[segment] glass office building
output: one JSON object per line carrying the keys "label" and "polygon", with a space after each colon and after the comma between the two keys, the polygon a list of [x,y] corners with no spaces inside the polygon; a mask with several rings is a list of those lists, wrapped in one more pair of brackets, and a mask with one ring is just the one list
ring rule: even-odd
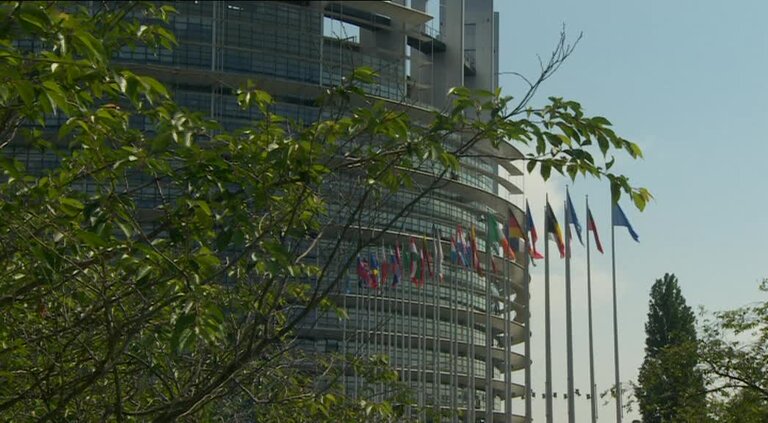
{"label": "glass office building", "polygon": [[[118,60],[168,84],[180,105],[203,112],[231,130],[259,118],[257,111],[242,111],[232,91],[251,79],[276,99],[275,112],[298,122],[312,122],[321,114],[313,100],[327,87],[337,84],[358,66],[370,66],[380,75],[377,83],[364,87],[369,95],[407,110],[414,122],[424,121],[445,105],[448,89],[457,85],[494,91],[498,84],[498,15],[493,12],[493,0],[401,0],[393,1],[186,1],[173,3],[179,13],[170,22],[180,44],[172,51],[157,52],[144,48],[126,49]],[[525,422],[524,402],[512,400],[525,394],[524,377],[529,361],[524,353],[527,334],[528,303],[525,252],[521,250],[515,262],[496,257],[497,272],[490,272],[485,250],[486,227],[482,221],[489,211],[502,223],[513,212],[521,223],[524,215],[509,199],[523,192],[513,181],[522,173],[509,162],[485,157],[463,161],[461,171],[418,203],[411,213],[382,235],[380,243],[369,251],[386,251],[399,241],[406,250],[411,237],[433,244],[433,224],[439,231],[444,252],[450,251],[450,236],[460,224],[467,230],[476,224],[485,276],[445,261],[445,280],[417,286],[404,279],[395,289],[390,286],[375,289],[360,285],[354,268],[348,269],[345,279],[331,297],[348,310],[349,318],[341,321],[334,315],[316,312],[299,333],[301,345],[310,350],[362,354],[387,354],[402,380],[411,385],[419,406],[450,413],[454,421]],[[359,232],[372,233],[418,192],[405,189],[373,207],[360,222]],[[328,197],[331,217],[344,213],[344,199],[354,198],[358,182],[353,175],[342,175],[330,183],[333,192],[347,194]],[[24,149],[9,151],[32,169],[53,166],[53,156]],[[350,374],[344,382],[349,395],[371,395],[377,388]],[[435,177],[427,168],[412,175],[416,185],[428,185]],[[149,188],[138,203],[157,204],[159,193]],[[512,158],[521,156],[512,146],[502,143],[500,155]],[[477,153],[494,153],[490,145],[476,145]],[[322,252],[312,259],[323,261]],[[356,241],[349,239],[350,250]]]}

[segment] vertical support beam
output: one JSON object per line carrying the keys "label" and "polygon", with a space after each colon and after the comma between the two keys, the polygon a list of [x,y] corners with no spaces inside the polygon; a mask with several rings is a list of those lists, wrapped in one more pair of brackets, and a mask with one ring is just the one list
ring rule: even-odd
{"label": "vertical support beam", "polygon": [[[450,350],[451,354],[450,358],[451,390],[451,410],[456,413],[458,409],[457,393],[458,387],[458,341],[457,315],[458,303],[458,286],[457,275],[461,273],[454,268],[454,274],[451,278],[449,310],[451,327],[450,340]],[[455,417],[452,420],[457,421]]]}
{"label": "vertical support beam", "polygon": [[[435,414],[439,414],[441,409],[440,390],[441,385],[440,362],[440,342],[441,338],[440,323],[440,294],[439,277],[436,270],[435,277],[433,300],[433,349],[432,353],[433,359],[433,401]],[[442,242],[438,238],[435,242]]]}
{"label": "vertical support beam", "polygon": [[544,251],[545,259],[545,364],[546,372],[545,381],[546,423],[554,423],[553,414],[553,403],[551,349],[551,327],[550,304],[550,274],[549,255],[549,229],[547,225],[547,218],[545,217]]}
{"label": "vertical support beam", "polygon": [[510,293],[508,287],[511,287],[511,273],[515,270],[514,263],[510,263],[504,259],[504,276],[502,280],[499,291],[504,301],[503,305],[504,331],[504,345],[503,343],[504,352],[503,369],[505,386],[504,393],[504,402],[505,406],[504,413],[506,422],[511,422],[512,406],[511,378],[513,370],[511,360],[511,349],[512,341],[511,337],[512,317],[512,303]]}
{"label": "vertical support beam", "polygon": [[524,349],[525,359],[525,423],[532,423],[532,375],[531,344],[531,310],[530,306],[531,302],[530,289],[530,274],[529,269],[530,263],[529,252],[524,247],[523,259],[525,260],[524,269],[524,278],[523,282],[524,286],[525,326],[525,345]]}
{"label": "vertical support beam", "polygon": [[496,230],[497,228],[490,228],[491,219],[486,215],[486,228],[485,251],[486,261],[485,265],[486,269],[485,286],[485,338],[486,342],[485,349],[485,390],[486,394],[485,409],[485,421],[489,423],[493,421],[493,404],[494,400],[493,387],[493,366],[491,358],[491,349],[493,342],[492,315],[491,300],[491,286],[493,278],[497,276],[494,273],[492,264],[494,247],[490,241],[491,230]]}
{"label": "vertical support beam", "polygon": [[[353,327],[354,332],[355,348],[356,352],[360,352],[362,347],[361,344],[362,340],[361,338],[362,322],[360,321],[361,295],[361,289],[358,284],[358,286],[355,290],[354,326]],[[353,376],[354,384],[354,397],[357,398],[360,391],[360,379],[355,375]]]}
{"label": "vertical support beam", "polygon": [[468,341],[467,358],[469,374],[468,393],[468,416],[469,422],[475,422],[475,354],[474,347],[475,343],[474,338],[474,316],[472,292],[473,279],[479,276],[475,273],[473,275],[471,269],[466,288],[467,310],[467,335]]}
{"label": "vertical support beam", "polygon": [[[427,361],[426,334],[427,336],[426,311],[426,280],[429,275],[429,271],[427,270],[424,277],[425,279],[422,283],[419,289],[418,303],[419,315],[419,337],[418,341],[419,345],[418,351],[419,359],[419,390],[420,420],[426,420],[426,408],[427,404],[426,397],[427,384],[426,381]],[[422,243],[422,248],[428,247]]]}
{"label": "vertical support beam", "polygon": [[589,349],[589,363],[590,383],[591,423],[597,423],[597,403],[594,364],[593,324],[592,315],[592,299],[591,278],[590,237],[589,233],[590,219],[591,215],[589,209],[587,196],[586,201],[587,230],[585,234],[586,236],[587,262],[587,283],[588,305],[588,327]]}
{"label": "vertical support beam", "polygon": [[[411,359],[411,353],[410,342],[411,336],[410,329],[406,330],[406,323],[410,315],[410,309],[405,297],[410,296],[412,287],[411,282],[406,276],[403,281],[401,305],[401,317],[400,322],[401,344],[400,346],[402,354],[402,367],[403,379],[407,385],[413,387],[410,361]],[[412,419],[412,412],[411,407],[407,407],[407,416],[409,420]],[[407,296],[405,288],[407,286],[409,291]],[[409,311],[406,315],[406,307]]]}
{"label": "vertical support beam", "polygon": [[[346,361],[348,347],[347,328],[349,319],[342,319],[342,330],[341,343],[342,355]],[[347,269],[338,269],[345,272],[345,291],[342,298],[342,306],[345,311],[348,310],[348,296],[351,291],[349,287],[349,277]],[[342,393],[346,396],[350,395],[349,394],[348,390],[347,365],[345,360],[342,363]],[[347,255],[345,246],[343,243],[340,249],[341,253],[340,257],[346,257]]]}
{"label": "vertical support beam", "polygon": [[[216,65],[217,63],[218,39],[219,19],[219,10],[220,2],[211,2],[212,13],[211,20],[212,24],[211,35],[211,65],[210,70],[214,73],[217,69]],[[217,88],[215,84],[211,84],[210,115],[210,119],[215,119],[215,115],[216,107],[215,109]]]}
{"label": "vertical support beam", "polygon": [[565,275],[566,279],[565,283],[566,297],[566,343],[567,365],[567,391],[568,423],[575,423],[575,411],[573,355],[572,312],[571,285],[571,273],[570,269],[571,249],[571,224],[570,220],[571,212],[567,201],[564,202],[565,220],[565,248],[566,252],[565,263]]}
{"label": "vertical support beam", "polygon": [[622,398],[619,368],[619,353],[618,330],[617,307],[616,268],[615,241],[615,229],[612,212],[611,227],[611,239],[612,261],[612,290],[613,312],[614,351],[615,371],[615,388],[614,386],[616,397],[616,423],[622,423]]}

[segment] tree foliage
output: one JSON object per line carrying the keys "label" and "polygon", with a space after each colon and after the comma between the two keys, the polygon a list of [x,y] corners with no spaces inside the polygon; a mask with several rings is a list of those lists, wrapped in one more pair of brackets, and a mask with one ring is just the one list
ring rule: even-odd
{"label": "tree foliage", "polygon": [[665,274],[662,279],[657,279],[651,289],[649,305],[648,320],[646,324],[646,355],[640,370],[636,390],[639,408],[645,422],[653,423],[691,421],[701,421],[706,417],[705,396],[702,376],[698,368],[697,340],[694,314],[686,303],[678,284],[677,279],[673,274]]}
{"label": "tree foliage", "polygon": [[[768,302],[761,301],[754,304],[732,310],[714,313],[705,319],[701,327],[702,338],[700,344],[701,361],[715,415],[718,421],[742,421],[747,422],[767,420],[768,415]],[[763,293],[768,291],[768,280],[763,280],[760,289]]]}
{"label": "tree foliage", "polygon": [[768,400],[762,395],[751,389],[736,388],[731,390],[728,395],[714,395],[711,399],[709,407],[712,420],[721,423],[760,423],[768,421]]}
{"label": "tree foliage", "polygon": [[[374,70],[362,68],[317,100],[325,117],[307,125],[292,122],[272,112],[273,97],[249,83],[236,92],[240,107],[257,109],[263,118],[231,132],[196,112],[180,108],[158,80],[127,69],[114,60],[119,50],[145,46],[158,50],[172,48],[176,40],[163,24],[175,10],[143,2],[110,2],[90,9],[67,2],[7,2],[0,4],[0,164],[4,172],[0,185],[0,352],[0,414],[4,420],[177,420],[391,421],[401,419],[410,397],[383,358],[308,352],[296,347],[296,330],[317,310],[345,314],[328,299],[359,251],[378,237],[363,238],[353,252],[341,246],[369,207],[395,191],[418,187],[418,195],[378,226],[389,229],[429,192],[443,185],[447,172],[460,171],[462,160],[477,156],[476,145],[510,142],[525,153],[517,159],[547,179],[553,170],[575,178],[578,174],[609,179],[614,190],[626,192],[641,209],[651,194],[611,171],[616,151],[640,158],[638,145],[619,137],[605,118],[585,116],[580,103],[555,98],[539,109],[493,93],[454,88],[450,109],[432,115],[429,122],[416,122],[396,108],[365,98],[362,87],[377,80]],[[339,381],[345,370],[393,388],[370,398],[348,398]],[[342,209],[329,207],[329,181],[355,180],[355,194]],[[16,154],[24,149],[56,158],[44,169],[30,169]],[[416,184],[413,174],[431,174],[431,182]],[[147,202],[146,191],[159,193],[160,201]],[[455,144],[445,141],[455,134],[463,134]],[[152,130],[136,129],[137,120]]]}

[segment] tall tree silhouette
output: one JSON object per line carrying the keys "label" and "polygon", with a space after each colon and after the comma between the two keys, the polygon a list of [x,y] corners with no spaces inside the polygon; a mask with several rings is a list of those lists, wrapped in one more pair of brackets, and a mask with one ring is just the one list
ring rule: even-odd
{"label": "tall tree silhouette", "polygon": [[648,320],[646,324],[646,356],[639,372],[637,395],[644,422],[651,423],[693,421],[703,421],[706,417],[706,406],[702,374],[698,368],[697,340],[695,328],[695,317],[682,294],[676,278],[673,274],[665,274],[662,279],[657,279],[651,289],[649,305]]}

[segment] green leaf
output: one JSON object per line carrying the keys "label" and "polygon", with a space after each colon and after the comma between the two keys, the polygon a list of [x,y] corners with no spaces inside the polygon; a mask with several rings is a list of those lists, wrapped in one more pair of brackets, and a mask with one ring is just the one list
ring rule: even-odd
{"label": "green leaf", "polygon": [[273,103],[273,98],[267,92],[259,90],[254,90],[253,93],[258,104],[269,105]]}
{"label": "green leaf", "polygon": [[81,47],[81,52],[87,52],[90,59],[101,63],[107,59],[106,54],[101,43],[89,33],[84,31],[74,31],[73,35],[74,39],[78,41]]}
{"label": "green leaf", "polygon": [[209,249],[205,247],[201,247],[195,255],[193,260],[201,267],[201,271],[206,274],[210,274],[214,269],[220,265],[220,261]]}
{"label": "green leaf", "polygon": [[602,126],[612,126],[611,122],[607,119],[603,117],[599,116],[595,116],[590,119],[591,123],[595,125]]}
{"label": "green leaf", "polygon": [[145,280],[151,273],[153,269],[153,267],[148,265],[142,267],[136,275],[136,283],[138,284],[142,284]]}
{"label": "green leaf", "polygon": [[453,96],[466,98],[470,96],[470,94],[471,94],[469,89],[465,87],[454,87],[450,89],[449,88],[448,94],[449,96]]}
{"label": "green leaf", "polygon": [[182,315],[176,320],[171,337],[171,350],[175,353],[179,353],[186,349],[192,338],[193,333],[192,329],[196,321],[196,315],[191,313],[187,313]]}
{"label": "green leaf", "polygon": [[541,175],[544,179],[544,180],[548,180],[550,176],[552,168],[552,166],[550,162],[542,162],[541,165],[540,169]]}
{"label": "green leaf", "polygon": [[364,66],[365,67],[359,67],[354,70],[352,74],[352,78],[353,80],[365,83],[374,83],[374,78],[378,76],[378,75],[372,68]]}
{"label": "green leaf", "polygon": [[17,14],[20,21],[27,31],[34,33],[37,32],[45,32],[50,24],[50,18],[45,12],[40,4],[32,2],[21,2],[22,8],[22,12]]}
{"label": "green leaf", "polygon": [[571,179],[571,180],[575,180],[575,178],[578,172],[578,170],[577,166],[573,164],[569,164],[566,168],[567,173]]}
{"label": "green leaf", "polygon": [[75,216],[84,210],[85,206],[79,201],[73,198],[67,197],[61,197],[59,200],[61,206],[61,210],[66,214],[70,216]]}
{"label": "green leaf", "polygon": [[212,212],[207,202],[202,200],[198,200],[193,202],[193,204],[200,208],[207,216],[212,216]]}
{"label": "green leaf", "polygon": [[605,156],[610,146],[609,141],[603,133],[598,133],[597,136],[598,145],[600,150],[603,155],[604,156]]}
{"label": "green leaf", "polygon": [[23,164],[19,161],[15,159],[8,158],[0,155],[0,165],[12,178],[17,179],[21,179],[23,176],[22,172],[24,168]]}
{"label": "green leaf", "polygon": [[66,95],[58,83],[52,80],[47,80],[42,83],[42,87],[44,88],[46,95],[50,102],[51,107],[56,108],[66,112],[70,109]]}
{"label": "green leaf", "polygon": [[644,200],[643,196],[633,192],[631,196],[634,203],[638,210],[643,211],[645,207],[646,203],[645,198]]}
{"label": "green leaf", "polygon": [[629,142],[631,143],[628,143],[631,154],[633,158],[642,158],[643,156],[642,150],[640,148],[637,144],[633,143]]}
{"label": "green leaf", "polygon": [[22,100],[27,107],[31,107],[35,102],[35,98],[34,85],[30,81],[26,80],[17,80],[14,84],[19,93]]}
{"label": "green leaf", "polygon": [[147,88],[149,92],[147,98],[150,99],[151,97],[149,94],[154,93],[168,99],[169,95],[166,87],[161,83],[155,79],[151,77],[147,76],[140,77],[140,82]]}
{"label": "green leaf", "polygon": [[226,229],[228,230],[223,230],[218,233],[215,243],[218,250],[222,251],[226,249],[233,236],[233,229]]}
{"label": "green leaf", "polygon": [[612,180],[611,185],[612,200],[615,204],[616,203],[618,202],[621,196],[621,188],[619,184],[613,181]]}
{"label": "green leaf", "polygon": [[87,231],[78,231],[76,234],[77,237],[91,247],[96,248],[104,247],[108,246],[107,241],[99,235],[95,233]]}

